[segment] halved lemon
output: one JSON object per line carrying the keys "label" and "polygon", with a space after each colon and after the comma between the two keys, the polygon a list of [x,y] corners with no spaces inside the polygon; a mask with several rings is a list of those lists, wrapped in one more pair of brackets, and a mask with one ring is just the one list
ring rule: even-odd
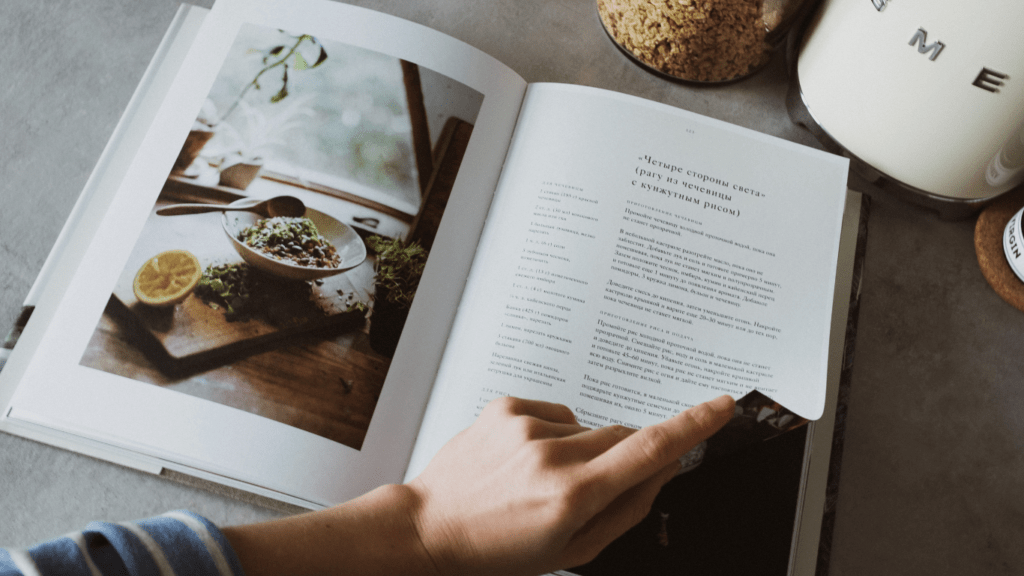
{"label": "halved lemon", "polygon": [[201,266],[197,258],[186,250],[170,250],[159,254],[149,259],[138,271],[133,282],[133,292],[141,303],[156,307],[170,306],[184,301],[197,285],[202,276]]}

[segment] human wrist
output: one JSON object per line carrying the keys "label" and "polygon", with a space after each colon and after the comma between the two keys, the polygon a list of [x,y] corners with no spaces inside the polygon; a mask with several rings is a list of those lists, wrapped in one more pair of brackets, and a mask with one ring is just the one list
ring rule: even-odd
{"label": "human wrist", "polygon": [[[437,575],[451,575],[468,576],[487,573],[474,561],[473,551],[462,548],[469,540],[468,535],[459,532],[459,520],[469,520],[469,518],[459,518],[459,514],[449,505],[438,505],[428,485],[418,478],[399,487],[405,491],[402,496],[404,505],[402,509],[408,512],[410,525],[419,543],[419,548],[428,560]],[[462,494],[469,499],[473,497],[469,494]]]}
{"label": "human wrist", "polygon": [[381,570],[380,574],[396,574],[438,576],[442,573],[434,555],[425,546],[420,512],[423,507],[422,494],[407,485],[392,484],[380,487],[349,503],[356,506],[363,523],[379,527],[381,531],[380,537],[388,538],[381,551],[389,562],[390,570]]}
{"label": "human wrist", "polygon": [[437,570],[423,547],[413,520],[417,503],[415,494],[405,486],[387,484],[340,506],[259,524],[224,528],[223,532],[238,555],[247,576],[260,576],[274,574],[344,574],[348,576],[399,574],[414,576],[437,576]]}

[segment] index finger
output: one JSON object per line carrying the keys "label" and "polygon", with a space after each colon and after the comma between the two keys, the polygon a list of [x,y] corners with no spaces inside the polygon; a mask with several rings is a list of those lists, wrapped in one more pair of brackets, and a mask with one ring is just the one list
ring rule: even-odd
{"label": "index finger", "polygon": [[564,405],[545,401],[521,398],[510,396],[504,396],[491,401],[485,408],[488,412],[503,412],[512,416],[530,416],[550,422],[576,425],[578,423],[574,414],[571,409]]}
{"label": "index finger", "polygon": [[663,422],[642,428],[591,461],[592,472],[603,479],[610,499],[654,475],[674,460],[679,458],[695,446],[712,435],[728,422],[733,416],[735,402],[729,395],[725,395],[691,408]]}

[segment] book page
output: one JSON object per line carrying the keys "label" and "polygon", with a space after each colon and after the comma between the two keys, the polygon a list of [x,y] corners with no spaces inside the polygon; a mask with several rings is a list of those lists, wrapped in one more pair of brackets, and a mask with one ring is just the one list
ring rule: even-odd
{"label": "book page", "polygon": [[[45,292],[0,381],[5,430],[51,430],[63,445],[87,445],[145,469],[163,467],[193,473],[309,507],[339,503],[384,483],[401,481],[445,343],[466,279],[526,87],[524,80],[488,55],[430,29],[375,12],[332,2],[220,0],[207,17],[123,179],[95,193],[88,222],[71,232],[70,244],[85,248]],[[167,307],[152,307],[140,301],[132,280],[145,263],[164,250],[185,250],[196,256],[206,275],[211,269],[236,271],[244,263],[220,214],[161,216],[157,211],[191,193],[207,204],[283,194],[301,197],[307,207],[342,224],[350,243],[371,235],[400,240],[430,237],[430,256],[397,350],[380,350],[367,334],[366,310],[374,307],[374,253],[350,270],[316,280],[277,278],[256,305],[240,313],[238,299],[196,292]],[[441,202],[431,201],[432,155],[462,138],[458,157],[447,166],[451,193]],[[226,174],[238,160],[262,160],[261,175],[247,185]],[[194,132],[216,132],[192,163],[178,166]],[[428,134],[427,152],[421,153],[416,134]],[[207,101],[215,101],[217,112],[207,112]],[[299,164],[320,156],[320,165]]]}
{"label": "book page", "polygon": [[739,398],[754,388],[804,417],[815,419],[822,414],[836,260],[846,188],[847,160],[683,111],[622,95],[578,87],[541,84],[530,87],[498,191],[408,475],[414,475],[447,438],[470,423],[488,401],[503,394],[566,403],[585,426],[646,426],[723,393]]}

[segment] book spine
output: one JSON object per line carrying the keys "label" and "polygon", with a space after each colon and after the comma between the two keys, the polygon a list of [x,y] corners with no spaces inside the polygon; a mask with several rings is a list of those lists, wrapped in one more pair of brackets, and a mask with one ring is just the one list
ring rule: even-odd
{"label": "book spine", "polygon": [[868,222],[870,215],[871,198],[865,194],[862,199],[853,277],[848,320],[843,359],[842,374],[840,379],[826,491],[826,499],[820,536],[815,576],[828,576],[830,567],[832,544],[839,493],[839,483],[842,463],[846,424],[853,369],[854,347],[856,340],[860,302],[860,292],[866,249]]}

